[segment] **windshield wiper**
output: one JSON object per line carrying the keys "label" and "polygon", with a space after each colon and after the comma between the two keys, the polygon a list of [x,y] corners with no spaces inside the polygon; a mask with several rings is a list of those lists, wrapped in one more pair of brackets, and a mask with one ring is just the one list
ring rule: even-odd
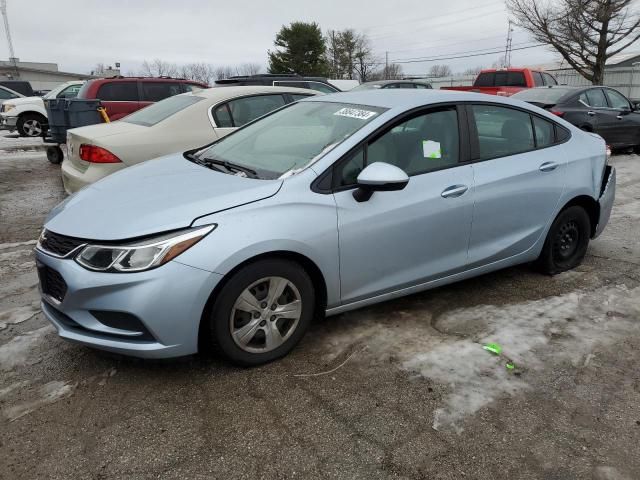
{"label": "windshield wiper", "polygon": [[215,165],[224,167],[226,169],[231,172],[241,172],[245,173],[248,177],[253,178],[258,178],[258,175],[256,171],[250,168],[237,164],[224,160],[225,161],[212,158],[199,158],[200,161]]}
{"label": "windshield wiper", "polygon": [[243,166],[227,161],[223,161],[211,158],[204,158],[188,152],[186,155],[188,159],[199,165],[209,168],[213,166],[217,168],[219,171],[223,171],[218,167],[223,167],[228,172],[242,172],[251,178],[259,178],[257,172],[247,167]]}

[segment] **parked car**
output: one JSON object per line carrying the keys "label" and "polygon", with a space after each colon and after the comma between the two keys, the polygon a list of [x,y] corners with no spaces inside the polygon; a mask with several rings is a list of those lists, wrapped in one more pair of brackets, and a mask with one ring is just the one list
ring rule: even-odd
{"label": "parked car", "polygon": [[10,100],[16,99],[25,97],[23,95],[8,88],[0,85],[0,109],[1,111],[1,106],[5,101]]}
{"label": "parked car", "polygon": [[65,190],[69,194],[114,172],[144,161],[172,153],[185,151],[206,145],[263,115],[288,103],[317,94],[317,91],[282,87],[238,87],[205,89],[168,98],[136,112],[116,122],[88,126],[69,130],[67,137],[68,156],[62,163],[61,172]]}
{"label": "parked car", "polygon": [[329,82],[326,78],[320,77],[306,77],[295,74],[259,74],[248,76],[236,76],[225,79],[215,81],[216,86],[263,85],[303,88],[315,90],[325,94],[339,92],[340,90]]}
{"label": "parked car", "polygon": [[128,77],[118,76],[87,81],[78,94],[78,99],[99,99],[111,121],[117,120],[146,106],[169,97],[179,94],[210,87],[206,84],[189,80],[164,77],[155,78],[149,77]]}
{"label": "parked car", "polygon": [[509,96],[526,89],[542,86],[557,85],[556,79],[550,74],[540,70],[536,70],[525,68],[508,68],[506,69],[490,69],[482,70],[476,78],[472,86],[441,87],[440,90],[468,91],[472,92],[503,96]]}
{"label": "parked car", "polygon": [[144,357],[170,357],[195,353],[201,345],[210,344],[239,365],[256,365],[283,356],[299,342],[316,312],[332,315],[525,262],[535,262],[543,272],[553,274],[576,267],[584,258],[590,238],[598,236],[606,226],[614,199],[615,169],[607,165],[606,142],[547,112],[517,100],[469,93],[390,89],[383,92],[359,91],[307,98],[275,111],[200,150],[143,163],[110,176],[68,198],[48,215],[36,251],[43,311],[63,338],[101,349]]}
{"label": "parked car", "polygon": [[34,96],[34,91],[30,83],[31,82],[20,80],[0,80],[0,86],[3,86],[21,94],[22,95],[28,97]]}
{"label": "parked car", "polygon": [[396,89],[400,88],[407,89],[432,89],[432,85],[426,81],[416,80],[383,80],[377,81],[366,82],[352,89],[352,91],[365,90],[394,88]]}
{"label": "parked car", "polygon": [[43,97],[35,96],[31,96],[8,101],[4,103],[0,111],[0,128],[12,131],[16,129],[21,136],[30,137],[36,137],[42,135],[47,123],[47,113],[44,104],[43,99],[63,98],[75,98],[84,82],[82,81],[70,81],[60,85],[55,89],[51,91]]}
{"label": "parked car", "polygon": [[513,97],[546,109],[583,130],[599,134],[613,148],[624,148],[633,147],[640,154],[640,109],[638,105],[631,102],[621,93],[613,88],[597,86],[587,87],[554,86],[531,89],[518,93]]}

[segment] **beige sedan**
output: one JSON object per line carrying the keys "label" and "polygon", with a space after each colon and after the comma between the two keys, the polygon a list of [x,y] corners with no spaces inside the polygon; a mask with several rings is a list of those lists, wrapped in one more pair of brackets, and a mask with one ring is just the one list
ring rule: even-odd
{"label": "beige sedan", "polygon": [[169,154],[192,149],[207,145],[249,122],[289,103],[319,93],[311,90],[283,87],[259,86],[240,86],[236,87],[219,87],[195,91],[171,97],[144,108],[118,121],[68,130],[67,143],[67,156],[60,167],[65,190],[70,194],[112,173],[141,162]]}

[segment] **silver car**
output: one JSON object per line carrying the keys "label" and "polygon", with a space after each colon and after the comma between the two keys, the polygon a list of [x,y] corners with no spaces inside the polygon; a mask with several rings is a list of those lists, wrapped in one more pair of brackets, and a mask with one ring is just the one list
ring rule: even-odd
{"label": "silver car", "polygon": [[581,131],[554,115],[520,101],[463,92],[390,90],[342,93],[308,99],[283,107],[203,149],[146,162],[114,174],[71,196],[50,213],[36,249],[42,296],[42,309],[63,338],[105,350],[143,357],[170,357],[192,354],[209,344],[238,365],[257,365],[285,355],[299,342],[315,314],[332,315],[526,262],[534,262],[542,272],[553,274],[573,268],[582,262],[590,239],[600,234],[608,221],[614,198],[615,170],[607,164],[606,145],[600,137]]}

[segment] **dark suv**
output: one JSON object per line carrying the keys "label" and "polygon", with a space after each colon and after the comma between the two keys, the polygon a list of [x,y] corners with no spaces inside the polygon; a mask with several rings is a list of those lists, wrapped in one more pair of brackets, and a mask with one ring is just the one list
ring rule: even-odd
{"label": "dark suv", "polygon": [[248,76],[236,76],[221,80],[216,80],[216,86],[241,86],[248,85],[252,86],[256,85],[273,86],[294,87],[315,90],[325,94],[338,92],[341,90],[329,83],[326,78],[318,77],[306,77],[295,74],[259,74]]}
{"label": "dark suv", "polygon": [[120,77],[115,77],[90,80],[85,83],[79,92],[77,98],[82,99],[99,99],[105,108],[110,120],[117,120],[150,104],[164,99],[171,96],[191,91],[194,89],[209,88],[206,84],[190,80],[162,77],[158,78],[144,77]]}

